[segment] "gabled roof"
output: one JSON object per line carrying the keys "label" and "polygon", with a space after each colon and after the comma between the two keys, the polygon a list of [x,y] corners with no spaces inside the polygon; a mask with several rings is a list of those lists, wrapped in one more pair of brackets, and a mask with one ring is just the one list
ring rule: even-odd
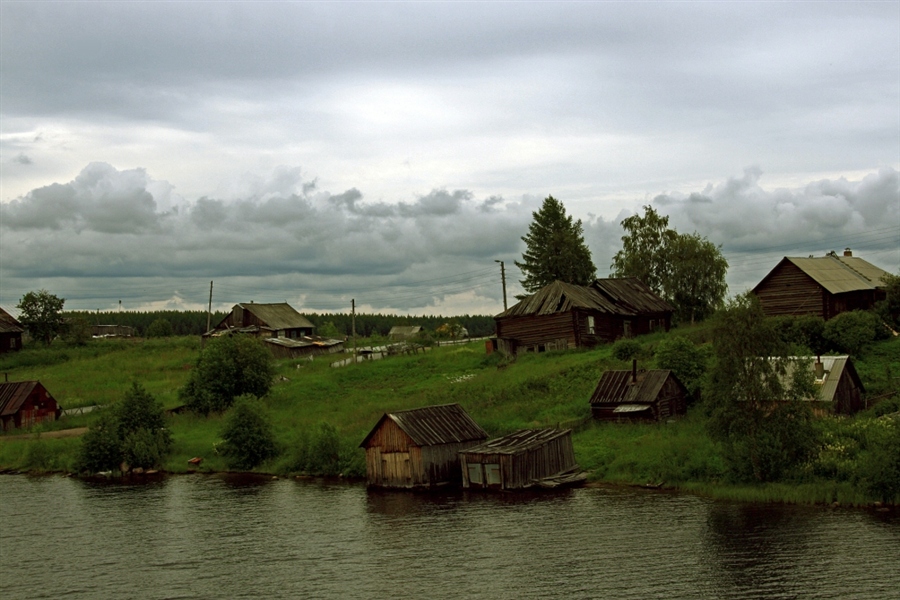
{"label": "gabled roof", "polygon": [[596,279],[590,286],[582,286],[556,281],[546,286],[495,317],[497,319],[507,317],[556,314],[578,308],[622,316],[632,316],[648,313],[673,312],[674,308],[637,278]]}
{"label": "gabled roof", "polygon": [[392,326],[389,332],[389,336],[413,336],[417,334],[422,330],[422,326],[401,326]]}
{"label": "gabled roof", "polygon": [[254,303],[239,303],[238,306],[254,315],[270,328],[276,330],[296,328],[314,328],[313,324],[299,313],[287,303],[272,303],[268,304]]}
{"label": "gabled roof", "polygon": [[672,377],[683,388],[684,386],[670,370],[650,370],[637,372],[637,382],[633,384],[633,372],[628,370],[610,370],[603,373],[590,400],[591,404],[611,403],[630,404],[650,404],[656,401],[667,378]]}
{"label": "gabled roof", "polygon": [[830,254],[823,257],[786,257],[755,287],[754,291],[758,288],[783,264],[787,262],[795,266],[830,293],[835,294],[863,290],[871,290],[885,287],[881,279],[887,272],[858,257]]}
{"label": "gabled roof", "polygon": [[460,405],[455,404],[438,405],[384,414],[359,446],[364,447],[386,419],[390,419],[419,446],[427,446],[487,439],[487,434],[468,414]]}
{"label": "gabled roof", "polygon": [[570,434],[571,429],[551,429],[523,429],[464,450],[465,453],[491,454],[515,454],[540,447],[547,442]]}
{"label": "gabled roof", "polygon": [[0,333],[23,333],[25,330],[24,326],[10,314],[1,307],[0,308]]}
{"label": "gabled roof", "polygon": [[22,381],[20,382],[10,382],[0,383],[0,417],[14,415],[32,392],[36,386],[41,385],[38,381]]}
{"label": "gabled roof", "polygon": [[[818,359],[823,363],[824,378],[815,380],[815,384],[818,391],[818,400],[830,402],[834,402],[840,380],[845,374],[853,379],[856,386],[864,393],[864,387],[849,356],[842,356],[822,356]],[[785,374],[782,378],[782,385],[789,385],[794,369],[803,362],[807,363],[810,370],[815,374],[815,364],[818,357],[808,356],[791,356]]]}

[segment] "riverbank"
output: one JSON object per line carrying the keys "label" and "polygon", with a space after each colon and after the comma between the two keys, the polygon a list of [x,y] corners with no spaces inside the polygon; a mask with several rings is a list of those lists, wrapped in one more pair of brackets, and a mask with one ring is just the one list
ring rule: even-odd
{"label": "riverbank", "polygon": [[[620,424],[591,422],[588,400],[603,370],[628,368],[631,364],[614,359],[609,345],[592,350],[527,354],[508,364],[498,355],[486,355],[482,343],[435,349],[427,354],[404,356],[332,370],[326,357],[310,361],[279,361],[275,386],[262,402],[274,427],[281,454],[260,467],[258,472],[281,477],[294,476],[308,469],[304,453],[325,423],[334,428],[340,440],[338,472],[351,479],[365,475],[364,455],[357,446],[384,412],[458,401],[494,437],[522,428],[572,426],[576,458],[593,483],[659,486],[718,498],[867,506],[878,500],[864,489],[858,468],[868,452],[866,444],[878,415],[873,410],[852,419],[826,419],[819,422],[827,442],[803,472],[792,474],[791,482],[740,487],[726,482],[724,462],[716,445],[707,436],[703,408],[693,407],[686,418],[659,424]],[[193,339],[177,338],[169,340],[102,340],[87,349],[52,348],[0,366],[13,380],[40,379],[65,408],[115,402],[136,379],[169,409],[178,404],[177,391],[186,379],[199,348]],[[0,434],[0,467],[31,472],[72,472],[81,444],[77,437],[56,437],[65,426],[89,427],[98,416],[91,412],[21,434]],[[161,467],[167,473],[228,473],[226,460],[214,452],[224,424],[221,414],[204,417],[185,413],[166,416],[174,448]],[[867,386],[875,390],[886,373],[900,373],[900,341],[886,341],[856,365]],[[641,368],[653,368],[652,351],[665,333],[639,338],[642,350]],[[703,344],[705,332],[700,328],[673,331]],[[189,465],[189,459],[202,458],[200,466]]]}

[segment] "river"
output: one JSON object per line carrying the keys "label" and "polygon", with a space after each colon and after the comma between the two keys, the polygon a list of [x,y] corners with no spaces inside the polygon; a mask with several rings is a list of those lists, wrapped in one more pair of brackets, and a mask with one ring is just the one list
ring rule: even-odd
{"label": "river", "polygon": [[137,484],[90,482],[61,477],[0,476],[0,597],[5,599],[80,598],[319,598],[428,599],[451,598],[636,598],[831,598],[880,599],[900,597],[900,515],[895,511],[730,503],[683,494],[625,488],[591,487],[543,494],[501,495],[454,493],[428,494],[367,491],[362,484],[337,481],[304,481],[185,474]]}

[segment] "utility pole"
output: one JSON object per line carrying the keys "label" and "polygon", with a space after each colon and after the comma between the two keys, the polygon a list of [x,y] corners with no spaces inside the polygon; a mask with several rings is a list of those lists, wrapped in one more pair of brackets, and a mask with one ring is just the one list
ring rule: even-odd
{"label": "utility pole", "polygon": [[355,299],[351,299],[351,321],[352,331],[353,345],[354,365],[357,358],[356,338],[355,321]]}
{"label": "utility pole", "polygon": [[506,311],[508,307],[507,306],[507,295],[506,291],[505,270],[505,266],[503,261],[499,260],[493,261],[499,263],[501,267],[501,273],[502,287],[503,299],[504,311]]}
{"label": "utility pole", "polygon": [[207,332],[210,332],[211,322],[210,324],[211,318],[211,304],[213,289],[213,281],[211,281],[210,284],[209,302],[208,306],[207,325]]}

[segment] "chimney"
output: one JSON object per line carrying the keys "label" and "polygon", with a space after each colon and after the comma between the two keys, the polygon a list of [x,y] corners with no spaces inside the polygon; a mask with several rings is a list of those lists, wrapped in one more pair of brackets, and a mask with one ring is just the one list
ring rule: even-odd
{"label": "chimney", "polygon": [[843,256],[848,257],[852,257],[852,252],[850,248],[845,248],[843,254]]}
{"label": "chimney", "polygon": [[632,371],[632,384],[636,384],[637,382],[637,360],[633,358]]}
{"label": "chimney", "polygon": [[824,379],[825,376],[824,365],[818,355],[816,362],[814,366],[815,370],[815,378],[820,381]]}

